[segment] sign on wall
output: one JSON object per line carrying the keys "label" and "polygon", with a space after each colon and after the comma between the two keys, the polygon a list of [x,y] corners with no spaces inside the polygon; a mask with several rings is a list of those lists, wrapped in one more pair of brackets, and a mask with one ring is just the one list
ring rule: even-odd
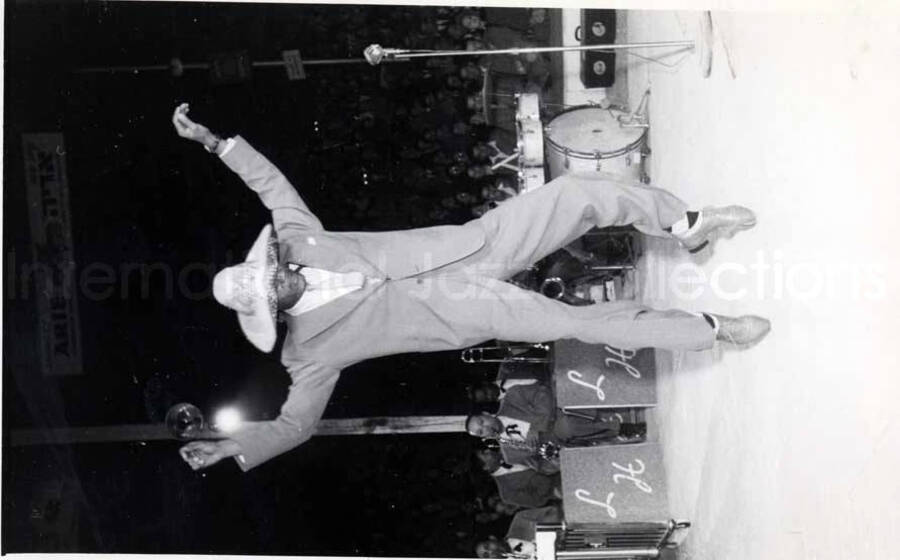
{"label": "sign on wall", "polygon": [[564,516],[567,523],[596,523],[657,522],[669,519],[665,474],[660,447],[656,444],[612,445],[583,448],[564,448],[560,452]]}
{"label": "sign on wall", "polygon": [[282,56],[289,81],[302,80],[306,78],[306,76],[299,50],[287,50],[282,52]]}
{"label": "sign on wall", "polygon": [[558,407],[571,409],[618,407],[640,407],[653,406],[657,403],[656,390],[656,380],[655,353],[653,349],[625,350],[602,344],[588,344],[575,340],[567,339],[554,342],[553,354],[555,384]]}
{"label": "sign on wall", "polygon": [[82,359],[78,310],[75,286],[75,268],[63,136],[59,133],[22,134],[25,175],[33,260],[34,297],[36,301],[39,338],[38,342],[41,370],[44,375],[73,375],[82,373]]}

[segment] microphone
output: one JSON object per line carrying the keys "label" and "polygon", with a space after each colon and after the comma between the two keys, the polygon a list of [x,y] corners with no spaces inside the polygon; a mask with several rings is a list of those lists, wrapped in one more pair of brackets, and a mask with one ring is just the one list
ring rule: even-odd
{"label": "microphone", "polygon": [[366,60],[370,65],[375,66],[379,64],[383,59],[386,55],[385,49],[377,44],[373,44],[364,49],[364,56]]}
{"label": "microphone", "polygon": [[402,49],[385,48],[377,44],[373,44],[364,49],[364,57],[369,64],[374,66],[379,64],[386,58],[389,60],[393,60],[396,55],[410,52],[410,51]]}

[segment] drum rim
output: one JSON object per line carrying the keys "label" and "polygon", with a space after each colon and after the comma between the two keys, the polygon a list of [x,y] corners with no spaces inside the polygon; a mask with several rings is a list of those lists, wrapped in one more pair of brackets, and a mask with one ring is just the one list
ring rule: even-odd
{"label": "drum rim", "polygon": [[[517,94],[517,109],[515,123],[517,146],[519,152],[518,165],[519,169],[536,166],[543,166],[545,158],[544,131],[539,112],[539,98],[537,94]],[[522,99],[526,96],[533,96],[528,99],[533,99],[538,114],[519,115],[523,104]],[[527,155],[525,147],[530,143],[525,141],[528,132],[536,133],[533,137],[529,136],[532,148]]]}
{"label": "drum rim", "polygon": [[[643,128],[638,138],[630,144],[626,144],[623,148],[610,152],[586,152],[564,147],[558,143],[547,133],[543,135],[547,144],[557,152],[563,155],[568,155],[577,159],[595,160],[598,159],[609,159],[616,158],[634,151],[646,140],[647,132],[647,128]],[[615,107],[604,108],[596,105],[587,104],[570,107],[561,111],[552,117],[547,123],[547,127],[551,126],[553,121],[564,114],[578,110],[588,108],[598,109],[604,111],[608,111],[614,109],[625,112]]]}

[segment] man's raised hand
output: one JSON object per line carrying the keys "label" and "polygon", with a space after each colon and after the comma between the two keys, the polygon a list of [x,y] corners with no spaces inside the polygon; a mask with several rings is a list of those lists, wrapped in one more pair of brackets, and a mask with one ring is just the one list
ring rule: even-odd
{"label": "man's raised hand", "polygon": [[214,137],[208,128],[201,124],[193,122],[187,115],[189,108],[189,103],[183,103],[176,107],[172,117],[172,121],[176,131],[181,137],[207,145],[214,140]]}

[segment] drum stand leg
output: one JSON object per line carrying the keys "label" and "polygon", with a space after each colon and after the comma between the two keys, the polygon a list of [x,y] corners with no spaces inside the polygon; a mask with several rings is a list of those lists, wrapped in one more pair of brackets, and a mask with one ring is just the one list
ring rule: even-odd
{"label": "drum stand leg", "polygon": [[514,171],[518,171],[518,168],[513,166],[509,164],[509,162],[519,157],[520,153],[516,151],[508,155],[500,151],[498,157],[505,157],[501,161],[492,164],[491,169],[496,170],[501,167],[509,169]]}
{"label": "drum stand leg", "polygon": [[644,93],[636,109],[628,115],[619,118],[619,124],[624,128],[650,128],[645,113],[647,101],[650,93],[649,87]]}

